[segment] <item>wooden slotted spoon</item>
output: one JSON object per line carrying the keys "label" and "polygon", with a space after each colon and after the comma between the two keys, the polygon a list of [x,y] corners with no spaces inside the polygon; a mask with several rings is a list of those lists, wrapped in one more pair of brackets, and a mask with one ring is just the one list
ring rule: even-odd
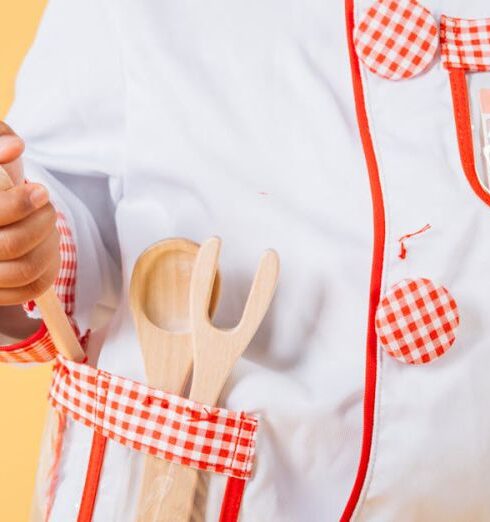
{"label": "wooden slotted spoon", "polygon": [[[130,288],[130,303],[144,360],[148,385],[178,395],[182,395],[192,368],[192,343],[190,327],[190,316],[189,295],[192,272],[199,246],[194,242],[184,239],[168,239],[153,245],[140,256],[133,271]],[[163,502],[166,496],[179,487],[174,478],[175,465],[154,457],[146,456],[137,514],[137,521],[152,522],[168,520],[162,510]],[[219,277],[213,287],[207,313],[213,315],[217,305],[219,290]]]}

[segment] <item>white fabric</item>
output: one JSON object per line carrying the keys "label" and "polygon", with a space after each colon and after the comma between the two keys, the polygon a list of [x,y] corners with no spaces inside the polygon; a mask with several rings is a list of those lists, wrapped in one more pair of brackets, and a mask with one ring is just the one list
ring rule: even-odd
{"label": "white fabric", "polygon": [[[48,169],[68,175],[107,176],[119,194],[115,214],[121,249],[124,281],[121,303],[99,361],[101,368],[144,381],[144,370],[127,303],[127,285],[135,259],[149,244],[169,236],[184,236],[200,241],[215,233],[223,238],[223,292],[218,323],[232,324],[239,316],[262,249],[276,247],[282,259],[281,283],[271,313],[233,376],[222,400],[229,407],[257,411],[263,416],[255,477],[247,486],[242,515],[244,522],[337,519],[353,483],[360,448],[366,319],[371,257],[371,201],[354,114],[342,8],[334,11],[322,0],[303,3],[278,1],[260,2],[126,1],[122,2],[55,0],[49,6],[35,44],[23,68],[9,122],[29,143],[28,155]],[[142,457],[110,443],[94,518],[98,522],[133,520]],[[52,520],[75,520],[82,487],[89,443],[87,429],[71,427]],[[217,520],[224,481],[211,478],[206,520]],[[82,222],[83,207],[74,205],[74,215]],[[86,270],[99,270],[95,262],[85,263]],[[82,252],[89,241],[78,243]]]}
{"label": "white fabric", "polygon": [[[115,219],[122,259],[122,292],[98,363],[103,369],[144,381],[143,365],[127,301],[128,284],[134,262],[143,249],[164,237],[183,236],[199,241],[216,234],[225,240],[222,257],[223,291],[217,324],[233,324],[239,316],[262,249],[277,248],[282,260],[281,280],[271,312],[228,384],[221,401],[229,408],[250,410],[261,414],[256,472],[246,489],[241,522],[319,522],[339,520],[357,472],[361,438],[366,327],[372,247],[372,214],[370,189],[355,118],[343,7],[324,0],[214,0],[206,2],[159,0],[53,0],[49,5],[37,39],[22,70],[9,123],[27,140],[30,162],[26,171],[53,171],[60,180],[75,176],[106,178],[112,197],[95,221]],[[454,520],[488,520],[489,426],[486,412],[489,323],[484,321],[488,305],[489,211],[469,189],[459,165],[446,75],[437,64],[429,73],[411,81],[392,83],[369,74],[364,77],[387,203],[389,222],[385,286],[404,277],[433,277],[455,294],[462,310],[462,324],[457,345],[440,363],[415,369],[380,356],[381,377],[375,455],[357,519],[373,521]],[[94,517],[95,522],[133,521],[143,457],[110,442]],[[104,292],[90,281],[113,281],[111,263],[82,201],[86,195],[78,184],[77,200],[67,197],[80,253],[91,252],[90,258],[80,258],[79,314],[107,299],[116,283]],[[52,521],[64,522],[76,519],[90,443],[90,431],[78,425],[70,425]],[[395,257],[396,239],[428,223],[433,225],[404,263]],[[451,16],[489,15],[487,0],[441,2]],[[212,476],[205,509],[207,521],[217,521],[224,481]],[[425,5],[440,15],[440,4],[426,1]]]}
{"label": "white fabric", "polygon": [[[384,290],[404,278],[426,277],[445,285],[456,299],[461,313],[461,321],[453,348],[438,361],[424,367],[402,365],[379,351],[377,418],[375,439],[368,477],[354,520],[383,522],[444,521],[468,521],[483,522],[490,519],[489,483],[490,479],[490,421],[487,413],[490,394],[489,366],[490,324],[488,317],[490,282],[488,270],[490,258],[490,208],[472,192],[461,167],[447,72],[437,60],[427,73],[414,80],[396,83],[381,80],[363,70],[363,78],[372,130],[379,162],[389,224],[385,257]],[[490,7],[487,1],[423,0],[424,4],[438,20],[441,14],[465,18],[490,17]],[[406,260],[400,260],[398,238],[427,224],[431,224],[431,230],[411,241]],[[490,74],[471,75],[471,87],[474,93],[484,85],[490,85]],[[358,15],[371,4],[371,0],[361,0],[356,8]]]}

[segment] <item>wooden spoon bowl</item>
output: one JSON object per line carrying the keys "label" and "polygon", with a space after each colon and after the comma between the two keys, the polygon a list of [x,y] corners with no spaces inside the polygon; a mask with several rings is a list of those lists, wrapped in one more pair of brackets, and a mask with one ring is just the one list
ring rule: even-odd
{"label": "wooden spoon bowl", "polygon": [[[149,385],[167,392],[182,395],[192,369],[192,338],[190,324],[190,284],[194,265],[199,249],[199,245],[189,240],[176,238],[158,242],[144,251],[135,264],[130,286],[130,303],[144,360],[147,379]],[[138,508],[137,520],[143,522],[166,521],[166,516],[162,511],[163,502],[167,494],[179,486],[174,479],[174,467],[165,461],[149,456],[145,458],[145,464]],[[217,307],[220,285],[219,274],[215,279],[209,306],[209,316],[213,315]]]}

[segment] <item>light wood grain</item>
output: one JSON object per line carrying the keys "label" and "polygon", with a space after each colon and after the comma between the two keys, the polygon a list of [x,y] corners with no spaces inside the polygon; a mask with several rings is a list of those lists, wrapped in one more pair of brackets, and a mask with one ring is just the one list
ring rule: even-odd
{"label": "light wood grain", "polygon": [[[175,394],[182,395],[192,367],[192,343],[190,326],[189,303],[190,283],[194,264],[199,247],[196,243],[183,239],[170,239],[155,244],[142,254],[135,265],[130,286],[130,303],[144,360],[148,385]],[[176,477],[176,467],[163,460],[148,456],[145,460],[143,476],[138,505],[137,520],[143,522],[164,521],[169,520],[163,510],[164,499],[173,490],[181,488],[182,477]],[[219,291],[219,277],[213,286],[211,299],[208,303],[207,314],[212,316],[216,308]],[[192,504],[185,509],[192,510]]]}
{"label": "light wood grain", "polygon": [[[199,251],[192,275],[190,294],[190,312],[194,368],[190,399],[209,405],[215,405],[226,381],[236,362],[245,350],[259,327],[269,307],[276,288],[279,272],[279,259],[277,253],[271,250],[266,251],[262,257],[247,300],[241,320],[234,328],[227,330],[218,329],[212,325],[207,311],[212,297],[212,289],[216,274],[221,243],[220,238],[211,238],[203,244]],[[179,486],[169,491],[163,501],[164,522],[188,522],[191,518],[193,502],[198,475],[196,470],[182,466],[176,468],[173,480]]]}
{"label": "light wood grain", "polygon": [[192,277],[190,298],[194,369],[190,399],[210,405],[215,404],[232,369],[238,359],[246,349],[259,327],[270,305],[277,284],[279,272],[279,259],[276,251],[268,250],[262,255],[240,322],[233,328],[226,330],[216,328],[211,322],[206,310],[211,297],[212,282],[216,273],[221,242],[218,238],[211,238],[200,249]]}

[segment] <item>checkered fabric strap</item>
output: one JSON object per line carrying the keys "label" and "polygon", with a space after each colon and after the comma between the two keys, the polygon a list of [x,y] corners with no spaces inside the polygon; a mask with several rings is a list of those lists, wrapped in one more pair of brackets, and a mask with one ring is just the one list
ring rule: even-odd
{"label": "checkered fabric strap", "polygon": [[446,288],[426,279],[404,279],[390,288],[383,297],[378,307],[376,315],[376,329],[381,345],[389,355],[404,363],[413,364],[425,364],[435,360],[445,354],[455,341],[455,333],[460,321],[458,308],[455,300]]}
{"label": "checkered fabric strap", "polygon": [[91,367],[85,364],[72,362],[58,355],[49,397],[53,406],[73,419],[100,433],[104,436],[133,449],[172,462],[237,478],[248,479],[251,475],[255,452],[258,418],[243,412],[233,412],[225,409],[206,406]]}
{"label": "checkered fabric strap", "polygon": [[[60,235],[60,243],[61,265],[58,276],[54,284],[56,293],[64,306],[65,311],[71,321],[74,328],[78,333],[76,325],[72,318],[74,309],[76,274],[77,267],[76,256],[76,247],[65,217],[61,212],[57,212],[57,220],[56,225]],[[41,363],[53,360],[57,353],[51,338],[43,322],[41,326],[35,334],[20,342],[12,345],[0,346],[0,363],[30,363],[34,362]],[[24,308],[30,316],[35,316],[35,302],[25,303]]]}
{"label": "checkered fabric strap", "polygon": [[460,69],[472,72],[485,72],[490,71],[490,18],[482,19],[463,19],[447,17],[443,15],[440,22],[441,56],[443,64],[446,69]]}
{"label": "checkered fabric strap", "polygon": [[361,16],[354,30],[354,45],[359,59],[370,71],[386,79],[395,80],[407,79],[415,76],[426,70],[433,60],[438,47],[438,31],[437,24],[430,12],[415,0],[376,0],[371,5]]}

